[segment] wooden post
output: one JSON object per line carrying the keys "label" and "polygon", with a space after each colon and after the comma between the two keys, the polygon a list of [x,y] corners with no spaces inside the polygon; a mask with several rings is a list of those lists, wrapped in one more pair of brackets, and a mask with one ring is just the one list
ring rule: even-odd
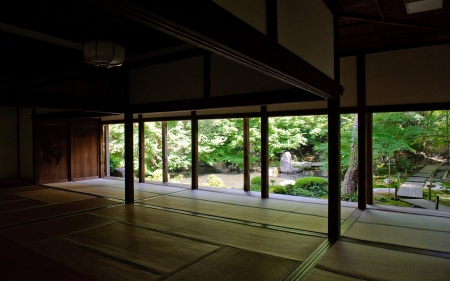
{"label": "wooden post", "polygon": [[162,168],[163,178],[163,182],[167,182],[169,181],[168,176],[168,158],[167,139],[167,121],[163,121],[162,124]]}
{"label": "wooden post", "polygon": [[366,113],[366,164],[367,162],[366,171],[366,204],[373,205],[373,113]]}
{"label": "wooden post", "polygon": [[358,208],[361,210],[365,210],[366,206],[366,188],[367,190],[366,181],[367,172],[366,151],[367,153],[366,144],[367,129],[366,127],[367,123],[366,118],[366,92],[365,69],[365,55],[357,55],[357,94],[358,116]]}
{"label": "wooden post", "polygon": [[133,143],[133,114],[127,111],[125,114],[125,204],[134,204],[134,174]]}
{"label": "wooden post", "polygon": [[195,111],[192,111],[191,114],[191,184],[191,188],[194,189],[198,189],[198,119]]}
{"label": "wooden post", "polygon": [[73,131],[73,123],[71,122],[69,122],[69,133],[68,131],[69,137],[68,136],[69,141],[68,158],[68,162],[69,168],[68,166],[69,180],[70,182],[74,181],[74,166],[73,159],[74,159],[73,155],[74,151],[73,148],[74,144]]}
{"label": "wooden post", "polygon": [[439,208],[439,196],[436,196],[435,206],[435,210],[438,210]]}
{"label": "wooden post", "polygon": [[105,156],[104,145],[104,137],[105,139],[104,132],[104,126],[101,124],[99,124],[99,128],[98,151],[99,154],[98,159],[99,166],[98,167],[98,174],[99,178],[104,178],[105,174],[104,172],[105,170],[105,159],[104,154]]}
{"label": "wooden post", "polygon": [[340,234],[341,215],[341,173],[340,146],[340,99],[328,99],[328,156],[329,160],[328,175],[329,181],[328,212],[328,238],[333,241],[339,240],[341,233]]}
{"label": "wooden post", "polygon": [[249,130],[249,118],[244,118],[243,121],[243,134],[244,142],[243,140],[244,162],[244,191],[250,191],[250,151]]}
{"label": "wooden post", "polygon": [[139,151],[139,182],[141,183],[145,183],[145,133],[144,135],[145,127],[145,123],[144,123],[142,115],[140,113],[139,118],[139,123],[138,121],[139,130],[139,141],[138,145]]}
{"label": "wooden post", "polygon": [[267,106],[262,106],[261,109],[261,198],[269,198],[269,156],[268,149],[269,145],[268,140],[268,121]]}
{"label": "wooden post", "polygon": [[105,175],[106,177],[110,177],[110,150],[109,145],[110,141],[109,124],[105,125]]}

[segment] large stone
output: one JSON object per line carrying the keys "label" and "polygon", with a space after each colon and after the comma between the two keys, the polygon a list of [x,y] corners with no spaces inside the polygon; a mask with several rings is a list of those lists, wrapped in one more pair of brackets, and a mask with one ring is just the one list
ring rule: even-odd
{"label": "large stone", "polygon": [[294,172],[293,169],[293,165],[292,158],[290,152],[285,152],[281,158],[280,163],[280,169],[281,173],[285,173],[290,174]]}

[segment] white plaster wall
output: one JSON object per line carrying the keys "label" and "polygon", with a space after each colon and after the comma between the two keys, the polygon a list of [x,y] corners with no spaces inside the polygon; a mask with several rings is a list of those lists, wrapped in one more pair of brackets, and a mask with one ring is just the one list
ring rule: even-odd
{"label": "white plaster wall", "polygon": [[14,178],[18,178],[18,139],[17,112],[17,108],[11,107],[0,107],[0,175],[0,179]]}
{"label": "white plaster wall", "polygon": [[33,123],[31,117],[32,113],[32,109],[26,108],[20,108],[19,115],[19,140],[20,150],[19,154],[20,162],[20,177],[22,178],[33,179],[33,143]]}
{"label": "white plaster wall", "polygon": [[333,26],[333,15],[322,1],[318,0],[278,0],[278,39],[279,43],[333,79],[334,77],[334,52],[333,47],[334,43]]}
{"label": "white plaster wall", "polygon": [[217,4],[229,12],[233,14],[262,33],[267,34],[266,6],[265,0],[212,0]]}
{"label": "white plaster wall", "polygon": [[180,100],[185,100],[189,99],[200,98],[204,96],[203,85],[203,57],[196,57],[187,59],[143,67],[130,70],[130,99],[132,104],[136,104]]}
{"label": "white plaster wall", "polygon": [[372,54],[366,55],[366,80],[367,102],[369,106],[381,105],[412,104],[431,103],[450,102],[450,44],[434,46]]}
{"label": "white plaster wall", "polygon": [[267,75],[232,61],[216,55],[211,55],[211,96],[223,96],[237,94],[261,92],[285,89],[291,89],[294,87],[278,80]]}
{"label": "white plaster wall", "polygon": [[344,89],[343,95],[341,97],[341,107],[357,107],[357,79],[356,56],[351,56],[353,57],[349,57],[341,58],[340,61],[341,80],[340,83]]}

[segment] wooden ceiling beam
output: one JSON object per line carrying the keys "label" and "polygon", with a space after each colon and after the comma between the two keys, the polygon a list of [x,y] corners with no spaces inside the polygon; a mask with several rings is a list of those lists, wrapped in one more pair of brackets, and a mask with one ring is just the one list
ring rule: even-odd
{"label": "wooden ceiling beam", "polygon": [[433,26],[428,25],[426,26],[418,24],[414,24],[405,22],[389,20],[383,20],[365,17],[359,16],[361,15],[349,14],[340,14],[341,19],[342,18],[359,21],[363,21],[380,24],[385,24],[390,25],[401,26],[405,27],[416,28],[432,30],[446,31],[450,31],[450,29],[445,27]]}
{"label": "wooden ceiling beam", "polygon": [[341,86],[332,79],[296,55],[259,32],[252,27],[225,10],[212,1],[177,1],[173,0],[163,1],[130,1],[120,0],[108,1],[96,0],[96,4],[108,12],[114,13],[121,17],[126,17],[147,26],[160,31],[204,49],[262,72],[289,84],[314,94],[327,99],[339,96],[342,91]]}
{"label": "wooden ceiling beam", "polygon": [[214,97],[185,100],[172,101],[143,104],[130,105],[129,109],[133,114],[148,113],[172,112],[181,111],[191,111],[209,109],[227,108],[249,106],[260,106],[272,104],[278,104],[298,102],[323,101],[324,99],[315,95],[300,89],[290,89],[288,90],[280,90],[263,92]]}

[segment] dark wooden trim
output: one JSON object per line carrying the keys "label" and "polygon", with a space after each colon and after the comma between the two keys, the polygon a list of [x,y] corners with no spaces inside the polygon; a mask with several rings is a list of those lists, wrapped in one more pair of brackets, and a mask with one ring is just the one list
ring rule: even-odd
{"label": "dark wooden trim", "polygon": [[367,167],[366,158],[366,114],[365,110],[366,104],[366,74],[365,55],[358,55],[357,58],[357,94],[358,116],[358,207],[361,211],[366,209],[366,192],[367,188],[366,183],[366,171]]}
{"label": "dark wooden trim", "polygon": [[145,137],[144,133],[145,125],[142,119],[142,115],[139,115],[139,120],[138,124],[139,128],[139,141],[138,145],[139,151],[139,182],[141,183],[145,183]]}
{"label": "dark wooden trim", "polygon": [[32,91],[25,93],[21,91],[13,89],[3,89],[0,93],[0,106],[26,107],[31,108],[49,108],[97,112],[124,113],[124,105],[123,101],[111,98],[100,99],[86,96],[76,95],[62,95],[58,93],[52,93],[40,91]]}
{"label": "dark wooden trim", "polygon": [[203,62],[204,77],[204,98],[208,99],[209,98],[211,97],[211,57],[210,53],[203,55],[204,63]]}
{"label": "dark wooden trim", "polygon": [[266,15],[267,33],[267,37],[269,37],[273,41],[278,43],[278,0],[266,0]]}
{"label": "dark wooden trim", "polygon": [[366,182],[366,204],[373,205],[373,113],[366,113],[366,163],[367,163],[365,180]]}
{"label": "dark wooden trim", "polygon": [[195,111],[192,111],[191,116],[191,170],[191,187],[194,191],[194,189],[198,189],[198,119]]}
{"label": "dark wooden trim", "polygon": [[261,109],[261,198],[269,198],[269,154],[268,150],[269,146],[269,128],[267,110],[267,106],[262,106]]}
{"label": "dark wooden trim", "polygon": [[105,175],[106,177],[110,177],[110,149],[109,145],[110,141],[109,124],[105,124]]}
{"label": "dark wooden trim", "polygon": [[68,171],[68,176],[69,182],[75,181],[74,180],[74,161],[73,152],[74,140],[73,131],[74,131],[72,122],[69,122],[69,138],[68,161],[68,166],[69,164]]}
{"label": "dark wooden trim", "polygon": [[131,69],[143,67],[160,64],[192,58],[199,57],[204,55],[209,52],[199,48],[184,50],[173,53],[160,56],[144,59],[138,61],[132,62],[128,62],[122,66],[128,69]]}
{"label": "dark wooden trim", "polygon": [[377,113],[390,112],[398,112],[417,111],[421,111],[442,110],[446,110],[450,109],[450,102],[443,102],[441,103],[429,103],[413,104],[391,105],[369,106],[366,107],[366,111],[369,112]]}
{"label": "dark wooden trim", "polygon": [[331,241],[335,241],[339,239],[341,235],[340,231],[341,219],[341,176],[340,143],[340,99],[329,99],[328,102],[328,174],[329,181],[328,210],[328,237]]}
{"label": "dark wooden trim", "polygon": [[323,99],[305,91],[300,89],[289,89],[287,90],[280,90],[254,93],[238,94],[226,96],[214,97],[207,99],[203,98],[165,102],[149,103],[146,104],[130,105],[130,110],[134,113],[173,112],[180,111],[187,111],[207,109],[212,109],[232,107],[259,106],[263,105],[313,101],[322,101]]}
{"label": "dark wooden trim", "polygon": [[133,150],[134,152],[133,145],[133,129],[134,131],[133,114],[131,113],[125,113],[125,157],[124,155],[125,161],[125,204],[134,204],[134,163]]}
{"label": "dark wooden trim", "polygon": [[[340,86],[340,60],[339,45],[340,47],[339,40],[340,40],[339,35],[339,17],[335,14],[333,14],[333,37],[334,44],[333,48],[334,56],[334,79]],[[341,89],[343,90],[343,88],[341,85]]]}
{"label": "dark wooden trim", "polygon": [[20,107],[17,107],[16,112],[16,125],[17,143],[17,177],[20,178],[21,178],[21,163],[20,158],[21,160],[20,153],[20,131]]}
{"label": "dark wooden trim", "polygon": [[116,114],[105,113],[95,112],[71,111],[64,111],[62,112],[45,113],[37,114],[33,114],[32,118],[38,121],[43,121],[62,120],[81,119],[92,118],[118,115]]}
{"label": "dark wooden trim", "polygon": [[163,182],[167,182],[169,181],[168,172],[168,156],[167,127],[167,121],[163,121],[161,125],[162,129],[162,166],[163,178]]}
{"label": "dark wooden trim", "polygon": [[105,140],[104,131],[104,125],[100,124],[99,123],[98,135],[99,133],[98,144],[98,164],[99,162],[98,169],[98,177],[100,178],[104,178],[105,176],[105,172],[104,174],[105,168],[105,157],[104,144]]}
{"label": "dark wooden trim", "polygon": [[103,4],[99,2],[100,7],[108,12],[125,17],[207,50],[255,69],[274,77],[280,80],[325,98],[335,97],[341,93],[340,87],[329,77],[299,57],[256,30],[212,1],[177,1],[173,0],[165,1],[128,1],[118,0],[111,3]]}
{"label": "dark wooden trim", "polygon": [[250,153],[249,126],[249,118],[243,118],[243,137],[244,165],[244,191],[250,191]]}
{"label": "dark wooden trim", "polygon": [[[37,133],[36,126],[36,122],[33,118],[32,120],[32,132],[33,160],[33,178],[34,184],[39,184],[39,180],[40,181],[38,169],[39,169],[39,165],[37,162],[39,158],[37,154],[38,152],[36,135]],[[32,115],[35,115],[36,113],[36,108],[33,108],[32,111]]]}

